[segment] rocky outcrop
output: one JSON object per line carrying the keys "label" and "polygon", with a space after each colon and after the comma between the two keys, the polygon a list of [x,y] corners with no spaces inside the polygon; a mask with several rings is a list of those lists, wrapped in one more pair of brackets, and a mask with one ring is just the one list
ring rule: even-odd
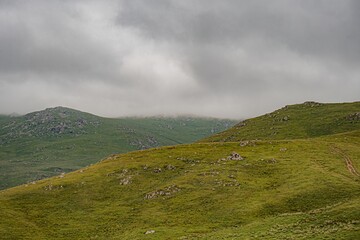
{"label": "rocky outcrop", "polygon": [[230,156],[229,155],[227,159],[230,160],[243,160],[244,158],[240,156],[241,155],[236,152],[232,152]]}
{"label": "rocky outcrop", "polygon": [[34,112],[21,117],[16,117],[2,129],[7,133],[2,136],[8,140],[20,137],[43,137],[56,136],[68,134],[73,135],[80,135],[88,133],[90,128],[96,127],[100,125],[100,118],[95,116],[71,109],[60,107],[49,108],[42,111]]}
{"label": "rocky outcrop", "polygon": [[347,120],[352,121],[359,121],[360,119],[360,112],[356,112],[356,113],[351,114],[347,116],[346,117]]}
{"label": "rocky outcrop", "polygon": [[318,107],[323,105],[323,104],[318,102],[312,101],[308,101],[303,103],[304,106],[313,107]]}

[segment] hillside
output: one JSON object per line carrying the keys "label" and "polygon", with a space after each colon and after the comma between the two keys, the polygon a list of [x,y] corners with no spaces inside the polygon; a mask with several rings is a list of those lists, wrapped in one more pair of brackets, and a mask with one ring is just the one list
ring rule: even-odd
{"label": "hillside", "polygon": [[[0,235],[5,239],[360,239],[360,131],[355,122],[351,131],[344,132],[345,125],[336,125],[328,132],[343,132],[338,134],[326,135],[320,131],[317,137],[303,139],[253,140],[238,142],[208,142],[149,149],[125,154],[113,155],[98,163],[74,172],[9,189],[0,192]],[[312,118],[313,122],[326,122],[327,116],[341,116],[356,109],[347,110],[346,103],[344,109],[338,108],[341,113],[330,112],[336,108],[329,108],[327,114]],[[313,111],[305,107],[303,111]]]}
{"label": "hillside", "polygon": [[293,139],[308,138],[345,132],[353,130],[360,129],[360,102],[348,103],[336,103],[328,104],[313,102],[306,102],[302,104],[290,105],[270,113],[254,118],[243,121],[239,123],[232,128],[220,133],[201,140],[203,142],[226,142],[246,140],[260,139],[264,140],[269,139]]}
{"label": "hillside", "polygon": [[235,124],[235,121],[207,118],[185,117],[169,118],[163,117],[141,118],[127,118],[115,119],[105,118],[63,107],[55,107],[18,117],[0,116],[0,189],[9,187],[75,170],[94,163],[111,154],[120,153],[149,148],[182,143],[190,143],[217,132],[222,131]]}
{"label": "hillside", "polygon": [[[360,130],[350,134],[306,140],[268,141],[255,141],[245,146],[241,146],[237,143],[206,143],[160,148],[113,156],[97,164],[69,174],[6,190],[0,192],[0,235],[5,239],[296,239],[358,239],[360,235],[360,181],[358,169],[351,173],[349,163],[355,170],[360,168]],[[245,159],[235,160],[228,158],[235,151]]]}

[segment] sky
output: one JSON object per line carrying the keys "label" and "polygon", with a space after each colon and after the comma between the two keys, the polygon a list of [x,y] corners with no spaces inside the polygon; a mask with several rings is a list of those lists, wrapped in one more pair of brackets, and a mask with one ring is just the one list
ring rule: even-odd
{"label": "sky", "polygon": [[5,114],[16,113],[22,114],[50,107],[65,106],[107,117],[192,114],[193,115],[240,119],[260,115],[286,105],[308,101],[331,102],[360,101],[360,1],[356,0],[220,0],[125,0],[121,1],[81,0],[0,0],[0,112]]}

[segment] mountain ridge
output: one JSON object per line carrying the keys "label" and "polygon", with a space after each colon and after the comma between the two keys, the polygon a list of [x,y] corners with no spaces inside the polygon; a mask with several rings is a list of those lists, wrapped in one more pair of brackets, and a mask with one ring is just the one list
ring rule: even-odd
{"label": "mountain ridge", "polygon": [[225,129],[236,122],[235,121],[218,119],[200,118],[130,118],[116,119],[99,117],[95,115],[64,107],[56,107],[30,113],[19,117],[8,117],[0,118],[0,146],[2,150],[0,154],[0,189],[58,174],[62,172],[68,172],[94,163],[111,154],[120,153],[159,146],[193,142],[205,136]]}
{"label": "mountain ridge", "polygon": [[307,102],[300,104],[289,105],[269,113],[253,118],[245,120],[237,124],[233,127],[223,132],[216,134],[205,139],[199,140],[202,142],[212,141],[217,142],[235,141],[259,139],[296,139],[314,137],[339,133],[349,131],[360,128],[360,101],[349,103],[329,103]]}

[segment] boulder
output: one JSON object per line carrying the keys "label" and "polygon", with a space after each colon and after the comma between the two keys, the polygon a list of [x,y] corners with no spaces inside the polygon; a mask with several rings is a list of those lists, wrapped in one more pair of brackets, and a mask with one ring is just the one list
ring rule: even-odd
{"label": "boulder", "polygon": [[230,160],[243,160],[243,157],[239,156],[241,155],[236,152],[232,152],[230,156],[227,158]]}

